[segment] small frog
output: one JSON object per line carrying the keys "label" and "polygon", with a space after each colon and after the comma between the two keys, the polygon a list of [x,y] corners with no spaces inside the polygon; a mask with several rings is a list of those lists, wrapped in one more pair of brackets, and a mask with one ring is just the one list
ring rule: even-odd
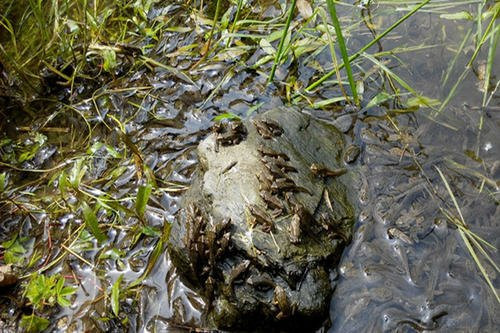
{"label": "small frog", "polygon": [[291,305],[285,290],[280,286],[278,285],[277,284],[274,290],[273,303],[277,306],[280,311],[276,316],[276,319],[280,320],[289,316],[293,314],[295,308]]}
{"label": "small frog", "polygon": [[290,160],[288,156],[286,154],[277,152],[270,148],[266,146],[262,145],[261,144],[258,148],[258,150],[262,156],[267,156],[275,158],[281,158],[286,161],[288,161]]}
{"label": "small frog", "polygon": [[260,191],[260,196],[270,209],[282,210],[284,209],[284,205],[283,204],[279,198],[265,191]]}
{"label": "small frog", "polygon": [[358,157],[360,153],[360,149],[359,146],[353,144],[349,146],[348,146],[345,151],[343,155],[343,159],[345,163],[353,163]]}
{"label": "small frog", "polygon": [[304,192],[309,194],[312,195],[312,193],[307,189],[303,187],[298,186],[289,178],[278,178],[273,181],[273,182],[271,186],[271,189],[273,193],[291,192]]}
{"label": "small frog", "polygon": [[243,275],[247,270],[250,264],[250,260],[243,260],[243,261],[239,263],[239,264],[232,268],[229,274],[226,279],[226,287],[225,285],[226,290],[225,290],[227,294],[228,294],[233,292],[232,288],[235,281]]}
{"label": "small frog", "polygon": [[274,166],[281,170],[283,173],[288,172],[297,172],[296,168],[288,164],[285,160],[280,157],[276,158],[273,158],[268,156],[264,156],[261,158],[261,162],[262,162],[267,166]]}
{"label": "small frog", "polygon": [[203,218],[199,209],[196,205],[191,204],[187,207],[186,212],[186,221],[187,231],[184,240],[183,240],[186,246],[192,253],[197,252],[196,246],[202,230],[206,221]]}
{"label": "small frog", "polygon": [[252,225],[259,224],[261,225],[264,232],[268,232],[272,230],[273,224],[272,220],[268,213],[257,205],[251,205],[247,206],[252,217],[251,223]]}
{"label": "small frog", "polygon": [[290,238],[290,242],[294,244],[300,243],[301,239],[301,219],[299,214],[295,213],[291,218],[291,222],[289,228]]}
{"label": "small frog", "polygon": [[213,132],[216,133],[216,151],[218,151],[219,144],[222,144],[224,146],[239,144],[245,137],[247,133],[244,124],[239,120],[235,120],[228,122],[219,122],[215,124],[212,129]]}
{"label": "small frog", "polygon": [[275,159],[275,163],[282,171],[287,172],[297,172],[297,169],[294,167],[288,164],[285,160],[280,157],[279,157]]}
{"label": "small frog", "polygon": [[216,252],[215,257],[218,258],[222,257],[228,248],[230,243],[231,236],[230,232],[227,232],[222,235],[222,236],[218,241],[218,248]]}
{"label": "small frog", "polygon": [[253,120],[253,123],[257,131],[262,138],[267,140],[272,138],[273,136],[273,134],[271,130],[267,127],[263,121],[259,120]]}
{"label": "small frog", "polygon": [[262,120],[262,121],[272,132],[274,136],[279,136],[283,134],[283,129],[278,122],[275,121],[271,119],[264,119],[266,120]]}
{"label": "small frog", "polygon": [[329,177],[337,177],[342,175],[346,173],[348,171],[344,168],[340,168],[332,170],[323,165],[319,164],[313,163],[310,167],[311,172],[316,176],[324,178]]}
{"label": "small frog", "polygon": [[276,137],[281,135],[283,134],[283,130],[281,126],[279,124],[272,120],[268,119],[264,120],[255,119],[254,118],[253,123],[258,133],[265,139],[271,139],[272,137]]}
{"label": "small frog", "polygon": [[410,245],[413,245],[414,243],[412,239],[402,231],[399,229],[395,227],[392,227],[388,229],[387,232],[388,235],[391,239],[396,238]]}
{"label": "small frog", "polygon": [[275,288],[276,285],[272,278],[270,277],[268,273],[264,273],[264,274],[255,275],[255,274],[250,276],[246,281],[246,283],[252,286],[259,291],[266,292],[273,288]]}
{"label": "small frog", "polygon": [[266,168],[274,178],[287,178],[285,172],[274,164],[270,163],[264,163],[264,164]]}
{"label": "small frog", "polygon": [[257,178],[259,182],[259,190],[262,191],[271,191],[272,177],[267,177],[270,176],[270,175],[264,172],[260,172],[260,173],[256,175]]}

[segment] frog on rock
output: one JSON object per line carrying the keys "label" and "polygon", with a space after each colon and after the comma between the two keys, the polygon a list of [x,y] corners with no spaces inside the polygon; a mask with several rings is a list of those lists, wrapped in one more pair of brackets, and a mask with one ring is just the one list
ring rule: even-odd
{"label": "frog on rock", "polygon": [[216,125],[213,133],[200,143],[197,149],[199,164],[194,182],[183,198],[183,205],[172,227],[169,250],[173,262],[183,279],[207,301],[206,326],[225,329],[246,329],[265,323],[280,326],[317,323],[326,315],[333,284],[330,277],[343,249],[351,238],[354,212],[347,195],[348,174],[341,167],[344,145],[342,134],[334,127],[297,110],[282,108],[268,111],[251,119]]}

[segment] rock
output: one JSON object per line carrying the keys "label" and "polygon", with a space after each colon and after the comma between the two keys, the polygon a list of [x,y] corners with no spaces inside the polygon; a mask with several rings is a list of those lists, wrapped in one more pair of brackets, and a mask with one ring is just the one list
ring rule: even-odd
{"label": "rock", "polygon": [[17,281],[17,277],[12,270],[12,269],[11,265],[0,265],[0,288],[4,287],[8,287],[14,285]]}
{"label": "rock", "polygon": [[[208,303],[207,324],[226,329],[250,328],[267,323],[282,325],[311,325],[326,315],[332,290],[329,271],[334,268],[343,249],[351,238],[354,211],[347,198],[345,182],[349,179],[340,169],[344,144],[342,134],[334,127],[293,109],[280,108],[258,115],[251,121],[216,126],[216,131],[198,145],[199,164],[195,180],[183,199],[183,205],[172,227],[169,249],[170,257],[184,280],[203,295]],[[311,171],[312,164],[320,165],[323,171],[320,175]]]}

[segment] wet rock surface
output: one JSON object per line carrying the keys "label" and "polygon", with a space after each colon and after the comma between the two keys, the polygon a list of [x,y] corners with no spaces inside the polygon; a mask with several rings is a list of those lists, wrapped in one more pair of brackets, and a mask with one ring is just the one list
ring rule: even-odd
{"label": "wet rock surface", "polygon": [[214,131],[196,148],[200,163],[193,184],[184,196],[183,205],[172,228],[169,251],[172,261],[186,282],[201,293],[208,305],[208,324],[222,328],[240,328],[267,322],[308,325],[313,320],[318,326],[327,312],[329,300],[332,290],[331,271],[351,236],[354,213],[346,192],[347,175],[341,166],[344,145],[342,134],[334,128],[294,109],[282,108],[269,111],[255,117],[251,121],[231,122],[216,126]]}

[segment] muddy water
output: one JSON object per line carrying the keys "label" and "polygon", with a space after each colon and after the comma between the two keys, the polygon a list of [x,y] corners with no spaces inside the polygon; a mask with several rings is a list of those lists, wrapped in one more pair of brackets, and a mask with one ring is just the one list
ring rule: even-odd
{"label": "muddy water", "polygon": [[[342,257],[330,310],[331,332],[397,332],[444,331],[495,332],[500,328],[500,307],[467,250],[456,228],[448,223],[440,208],[453,209],[451,199],[435,167],[443,171],[460,205],[464,218],[475,233],[496,247],[500,246],[498,180],[500,176],[500,96],[496,92],[487,107],[481,107],[483,94],[478,88],[480,67],[467,76],[448,106],[439,115],[428,109],[396,114],[392,110],[402,108],[396,100],[375,108],[328,107],[324,110],[314,110],[303,100],[298,102],[306,111],[328,122],[335,122],[345,133],[347,140],[361,147],[361,155],[350,168],[358,195],[352,199],[358,206],[354,238]],[[86,99],[74,107],[79,113],[57,115],[52,124],[80,124],[82,114],[94,129],[92,140],[119,146],[120,140],[111,120],[104,126],[103,117],[114,116],[125,124],[125,130],[158,180],[158,190],[154,191],[146,213],[148,226],[159,227],[175,218],[183,188],[189,186],[197,160],[193,150],[207,132],[215,116],[228,111],[246,118],[249,108],[259,106],[257,112],[288,104],[287,89],[267,85],[259,70],[269,71],[270,64],[256,70],[251,67],[266,53],[257,45],[245,39],[251,49],[240,55],[218,55],[221,59],[189,69],[197,60],[188,55],[171,55],[177,50],[200,40],[196,19],[180,5],[174,4],[154,9],[149,16],[170,15],[175,17],[175,24],[190,27],[193,31],[165,33],[149,55],[185,72],[143,69],[104,87],[97,103]],[[100,320],[109,301],[101,297],[103,288],[108,288],[123,273],[125,283],[132,283],[146,270],[155,244],[154,240],[144,237],[132,246],[134,236],[127,233],[138,220],[122,216],[121,227],[109,234],[110,241],[103,246],[79,241],[85,259],[99,265],[94,270],[74,257],[50,272],[74,272],[81,285],[73,306],[50,315],[60,330],[125,330],[144,332],[175,332],[202,327],[203,300],[180,281],[166,254],[162,254],[141,286],[129,293],[120,305],[130,322],[122,325],[119,320]],[[424,12],[413,17],[382,42],[378,51],[389,50],[397,46],[428,45],[418,50],[398,54],[398,59],[386,57],[388,66],[424,96],[444,100],[473,52],[470,48],[461,53],[446,85],[441,85],[442,77],[472,22],[440,19],[439,14]],[[98,181],[92,183],[93,191],[103,190],[132,208],[137,186],[133,158],[116,163],[102,152],[92,157],[88,180],[105,178],[110,171],[120,166],[122,173],[112,184]],[[359,22],[362,15],[372,20],[377,34],[401,16],[392,6],[381,5],[371,9],[371,14],[359,7],[342,6],[343,24]],[[302,87],[310,83],[315,72],[308,57],[288,61],[276,72],[276,79],[291,82],[293,76]],[[39,216],[41,223],[60,230],[69,225],[80,225],[82,221],[70,213],[59,216],[51,211],[49,203],[42,202],[37,205],[55,219],[49,223]],[[375,75],[366,80],[364,105],[381,90],[391,85],[384,75]],[[354,51],[371,39],[372,31],[362,24],[351,31],[347,45]],[[256,1],[252,15],[261,19],[271,19],[281,11],[277,4]],[[316,101],[341,95],[337,89],[328,84],[308,97]],[[14,212],[4,213],[3,233],[10,234],[21,220]],[[328,68],[330,57],[327,48],[311,56],[317,63]],[[483,259],[484,266],[498,290],[498,272]],[[362,61],[355,71],[369,72],[374,66],[368,61]],[[124,252],[119,259],[103,255],[113,247]],[[41,153],[37,168],[52,157],[47,149]],[[5,305],[6,312],[16,313],[15,302]],[[24,221],[25,229],[36,228],[34,221]],[[31,192],[43,191],[42,185],[27,187]],[[257,33],[252,29],[240,28],[240,33]],[[453,9],[477,10],[473,5]],[[44,236],[39,234],[38,246],[43,246]],[[498,254],[492,251],[492,257],[498,264]],[[266,28],[259,28],[259,33],[270,33]],[[20,200],[32,200],[19,193]]]}

